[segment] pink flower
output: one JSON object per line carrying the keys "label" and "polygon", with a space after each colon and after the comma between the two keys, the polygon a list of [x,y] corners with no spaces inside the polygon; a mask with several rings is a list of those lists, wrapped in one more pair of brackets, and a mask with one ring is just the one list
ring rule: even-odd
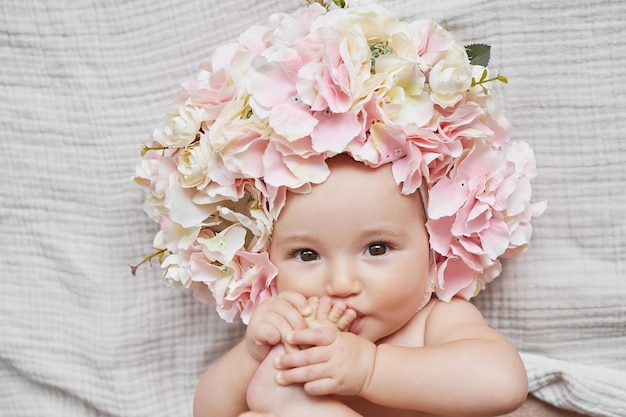
{"label": "pink flower", "polygon": [[[267,253],[254,253],[242,251],[235,256],[232,261],[224,265],[217,265],[210,262],[201,255],[197,253],[192,256],[191,269],[193,281],[205,284],[211,291],[212,296],[216,303],[218,312],[223,319],[232,322],[237,315],[241,315],[242,321],[247,324],[252,312],[256,306],[266,299],[276,294],[276,290],[273,281],[278,272],[274,265],[270,262]],[[206,300],[210,300],[205,294],[202,298]]]}
{"label": "pink flower", "polygon": [[[477,280],[488,282],[494,278],[494,267],[498,264],[497,259],[504,254],[528,243],[530,232],[526,227],[531,218],[529,177],[534,176],[534,159],[527,146],[510,141],[504,149],[494,149],[476,141],[473,148],[467,150],[449,175],[439,180],[429,192],[428,213],[429,220],[427,224],[432,248],[446,259],[439,267],[441,288],[449,274],[456,283]],[[463,267],[456,261],[451,265],[452,259],[462,260]],[[519,224],[521,212],[526,213]],[[458,278],[463,273],[464,279]]]}
{"label": "pink flower", "polygon": [[211,72],[210,68],[201,70],[197,78],[186,81],[182,86],[186,94],[183,98],[185,104],[191,106],[204,109],[203,120],[208,121],[216,120],[224,104],[229,102],[233,99],[236,92],[235,87],[230,84],[225,70]]}
{"label": "pink flower", "polygon": [[241,176],[251,178],[259,178],[263,176],[265,170],[262,160],[270,141],[266,138],[262,137],[260,133],[253,130],[247,130],[247,127],[242,127],[241,130],[229,134],[230,144],[224,148],[220,153],[224,166],[228,171],[236,173]]}
{"label": "pink flower", "polygon": [[[353,59],[347,46],[345,35],[325,26],[310,35],[313,42],[323,45],[319,60],[306,63],[298,71],[298,76],[296,86],[299,97],[314,111],[322,111],[328,109],[334,113],[344,113],[348,111],[354,102],[354,94],[357,89],[356,82],[364,62],[367,57],[362,55]],[[363,47],[355,49],[362,52]]]}
{"label": "pink flower", "polygon": [[411,29],[417,42],[417,52],[421,59],[422,64],[427,67],[431,67],[440,60],[447,50],[455,45],[455,41],[451,34],[441,27],[438,23],[431,19],[428,20],[416,21],[411,24]]}
{"label": "pink flower", "polygon": [[267,253],[240,252],[239,257],[239,264],[241,268],[241,279],[237,281],[239,285],[232,289],[227,299],[232,302],[226,304],[227,309],[240,314],[243,322],[248,323],[255,307],[265,300],[277,294],[274,280],[278,273],[277,269],[270,261]]}
{"label": "pink flower", "polygon": [[146,188],[154,197],[161,199],[165,199],[166,191],[170,183],[170,177],[177,169],[175,162],[170,157],[164,156],[162,152],[156,151],[148,151],[140,162],[135,171],[135,181]]}
{"label": "pink flower", "polygon": [[406,155],[406,133],[403,128],[376,123],[370,127],[370,136],[363,142],[353,142],[350,146],[350,151],[355,160],[366,162],[370,166],[376,167],[386,163],[394,161],[401,158]]}

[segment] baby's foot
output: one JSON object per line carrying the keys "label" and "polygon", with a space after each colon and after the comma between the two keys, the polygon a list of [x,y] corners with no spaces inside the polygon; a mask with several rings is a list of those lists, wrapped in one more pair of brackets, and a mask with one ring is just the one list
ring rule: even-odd
{"label": "baby's foot", "polygon": [[275,345],[259,367],[250,382],[247,389],[247,402],[250,410],[262,415],[267,414],[289,417],[349,416],[356,416],[357,414],[333,396],[313,396],[306,393],[301,384],[297,384],[284,386],[277,383],[275,378],[276,370],[274,366],[274,359],[286,352],[283,345]]}
{"label": "baby's foot", "polygon": [[275,413],[282,415],[281,412],[301,407],[303,404],[307,404],[311,399],[304,391],[301,385],[293,385],[283,386],[278,384],[275,379],[276,371],[274,364],[274,360],[279,356],[285,353],[285,348],[280,344],[273,347],[267,356],[258,368],[247,388],[247,401],[249,409],[256,412]]}
{"label": "baby's foot", "polygon": [[315,297],[311,297],[308,301],[312,311],[313,312],[304,318],[310,328],[329,327],[337,329],[341,331],[345,330],[356,317],[356,312],[346,306],[346,304],[340,301],[332,304],[330,298],[326,297],[319,298]]}

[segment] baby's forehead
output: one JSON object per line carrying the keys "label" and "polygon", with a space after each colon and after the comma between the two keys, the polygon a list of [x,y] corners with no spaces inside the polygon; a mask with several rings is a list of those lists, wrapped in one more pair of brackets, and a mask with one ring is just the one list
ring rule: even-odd
{"label": "baby's forehead", "polygon": [[[329,175],[326,180],[318,184],[314,184],[304,189],[292,190],[287,193],[285,206],[277,218],[279,221],[286,211],[292,215],[294,211],[309,212],[310,211],[329,214],[362,209],[363,205],[381,208],[381,214],[387,205],[395,205],[395,210],[405,209],[416,215],[420,221],[426,222],[425,208],[420,189],[410,193],[403,193],[401,184],[396,183],[390,163],[374,167],[355,160],[347,154],[341,154],[328,159]],[[319,221],[323,222],[324,218],[320,216]],[[377,214],[373,210],[372,215]]]}
{"label": "baby's forehead", "polygon": [[[359,161],[355,159],[348,153],[343,153],[327,159],[327,163],[331,174],[343,172],[353,176],[356,180],[360,179],[366,183],[370,179],[374,177],[386,177],[389,189],[397,190],[399,194],[412,198],[422,200],[422,186],[411,192],[404,192],[403,188],[401,183],[397,181],[393,172],[393,166],[391,161],[377,166],[373,166],[363,161]],[[315,184],[314,187],[320,184]]]}

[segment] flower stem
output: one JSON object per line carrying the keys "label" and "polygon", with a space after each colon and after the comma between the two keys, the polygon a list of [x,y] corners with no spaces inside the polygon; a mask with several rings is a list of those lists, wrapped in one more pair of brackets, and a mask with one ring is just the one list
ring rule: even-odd
{"label": "flower stem", "polygon": [[136,276],[137,269],[142,265],[146,263],[146,262],[150,263],[151,262],[153,258],[158,257],[160,263],[163,257],[163,256],[167,251],[167,249],[160,249],[155,252],[145,257],[144,257],[142,261],[135,265],[129,265],[129,266],[131,270],[131,275]]}

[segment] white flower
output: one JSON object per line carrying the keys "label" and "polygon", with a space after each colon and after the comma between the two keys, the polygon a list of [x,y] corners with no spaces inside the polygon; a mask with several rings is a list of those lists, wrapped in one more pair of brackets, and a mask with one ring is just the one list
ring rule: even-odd
{"label": "white flower", "polygon": [[416,49],[410,33],[410,29],[407,23],[400,20],[389,11],[373,2],[360,2],[368,5],[362,4],[363,7],[333,10],[318,19],[312,26],[312,31],[327,27],[344,37],[339,45],[339,52],[349,76],[350,84],[350,91],[355,104],[370,94],[372,90],[378,89],[383,81],[384,74],[371,74],[372,55],[371,51],[372,45],[378,45],[401,58],[416,59]]}
{"label": "white flower", "polygon": [[202,118],[203,110],[192,107],[180,106],[169,112],[166,116],[165,120],[159,128],[155,129],[154,135],[154,139],[165,146],[182,148],[190,144],[196,139],[200,129]]}
{"label": "white flower", "polygon": [[166,257],[161,264],[161,268],[165,271],[163,277],[165,281],[172,285],[182,286],[188,288],[191,284],[191,278],[185,266],[183,261],[179,255],[173,253]]}
{"label": "white flower", "polygon": [[471,85],[472,71],[467,55],[464,49],[459,45],[455,45],[445,56],[434,65],[429,74],[429,84],[432,91],[431,98],[433,102],[445,108],[453,106],[461,100]]}
{"label": "white flower", "polygon": [[207,142],[201,139],[196,146],[189,147],[182,152],[178,159],[178,170],[181,175],[180,179],[183,187],[203,189],[207,184],[209,180],[207,176],[208,163],[211,159],[211,151]]}
{"label": "white flower", "polygon": [[433,114],[433,104],[424,88],[425,78],[416,63],[391,55],[379,57],[376,68],[386,75],[385,82],[377,92],[385,98],[381,104],[383,115],[387,117],[390,123],[401,125],[407,125],[412,124],[419,128],[429,122]]}

